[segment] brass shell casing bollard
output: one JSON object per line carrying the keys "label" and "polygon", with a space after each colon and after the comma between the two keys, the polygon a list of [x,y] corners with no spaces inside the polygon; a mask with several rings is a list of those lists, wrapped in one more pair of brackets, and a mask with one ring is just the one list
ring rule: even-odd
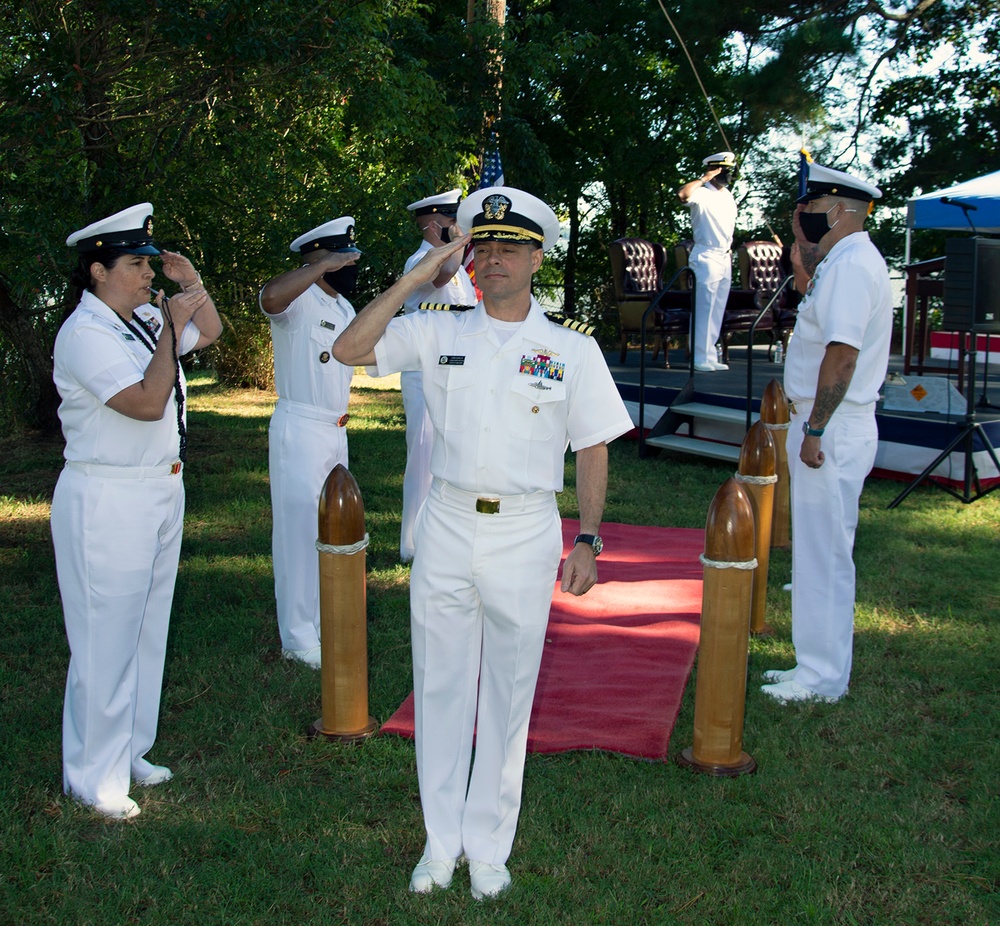
{"label": "brass shell casing bollard", "polygon": [[340,740],[357,740],[366,738],[375,732],[378,723],[368,714],[368,690],[366,604],[366,539],[363,502],[356,481],[343,464],[338,464],[327,477],[320,496],[318,513],[322,711],[322,717],[309,727],[309,734]]}
{"label": "brass shell casing bollard", "polygon": [[790,532],[790,485],[786,441],[790,420],[789,407],[787,398],[781,385],[777,379],[772,379],[763,392],[760,409],[760,419],[768,428],[775,443],[777,480],[774,495],[771,538],[771,549],[789,549],[791,545]]}
{"label": "brass shell casing bollard", "polygon": [[756,635],[770,635],[774,630],[766,623],[765,615],[775,484],[775,450],[774,441],[766,425],[759,420],[750,429],[744,438],[736,477],[746,490],[751,502],[755,527],[755,555],[758,563],[754,574],[750,623],[750,633]]}
{"label": "brass shell casing bollard", "polygon": [[730,478],[720,487],[710,507],[706,527],[702,615],[695,702],[693,745],[676,757],[679,764],[711,775],[732,777],[756,771],[756,761],[741,749],[745,711],[749,624],[754,565],[754,530],[752,506],[746,491],[735,478]]}

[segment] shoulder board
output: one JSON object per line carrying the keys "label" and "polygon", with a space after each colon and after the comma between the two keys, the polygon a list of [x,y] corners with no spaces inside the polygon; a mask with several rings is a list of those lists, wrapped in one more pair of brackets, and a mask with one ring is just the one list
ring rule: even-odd
{"label": "shoulder board", "polygon": [[596,329],[594,325],[588,325],[584,323],[555,312],[545,312],[545,315],[552,323],[581,333],[590,338]]}
{"label": "shoulder board", "polygon": [[425,302],[423,302],[419,304],[419,310],[436,311],[456,311],[458,312],[471,310],[476,307],[473,305],[468,305]]}

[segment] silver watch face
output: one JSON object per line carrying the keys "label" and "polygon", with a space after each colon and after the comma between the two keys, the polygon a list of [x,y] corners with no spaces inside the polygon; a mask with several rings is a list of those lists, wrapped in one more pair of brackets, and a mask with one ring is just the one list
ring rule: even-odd
{"label": "silver watch face", "polygon": [[592,544],[595,556],[599,555],[603,549],[603,539],[599,536],[595,536]]}

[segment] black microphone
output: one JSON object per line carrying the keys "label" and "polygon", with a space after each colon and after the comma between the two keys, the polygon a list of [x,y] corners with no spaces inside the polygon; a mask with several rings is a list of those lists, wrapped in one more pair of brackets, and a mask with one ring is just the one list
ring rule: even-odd
{"label": "black microphone", "polygon": [[968,211],[977,211],[979,207],[950,197],[941,197],[941,202],[947,204],[954,205]]}

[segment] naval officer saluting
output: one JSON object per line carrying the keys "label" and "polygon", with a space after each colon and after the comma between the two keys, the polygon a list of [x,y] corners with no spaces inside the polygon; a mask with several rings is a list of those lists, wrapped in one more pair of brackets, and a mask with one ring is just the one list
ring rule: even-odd
{"label": "naval officer saluting", "polygon": [[269,471],[273,518],[272,553],[278,625],[283,656],[319,670],[321,662],[318,558],[315,549],[319,497],[327,476],[338,463],[348,467],[347,413],[353,366],[343,365],[333,357],[333,344],[356,314],[347,298],[355,288],[361,251],[355,245],[355,219],[344,216],[324,223],[293,240],[289,250],[301,255],[302,265],[271,279],[261,290],[258,302],[270,321],[278,399],[269,427]]}
{"label": "naval officer saluting", "polygon": [[[401,389],[406,420],[407,461],[404,477],[400,548],[400,557],[403,562],[412,561],[414,549],[413,536],[416,516],[429,490],[431,482],[430,461],[433,431],[423,394],[422,374],[415,370],[401,373]],[[423,239],[420,246],[405,262],[404,272],[411,270],[427,252],[448,242],[456,221],[456,214],[463,195],[458,188],[410,203],[407,207],[421,231]],[[428,302],[461,305],[474,305],[477,301],[474,284],[462,263],[464,253],[457,250],[442,266],[436,277],[413,292],[404,303],[404,315],[419,311],[420,304]]]}
{"label": "naval officer saluting", "polygon": [[554,494],[563,488],[565,450],[569,445],[576,454],[581,533],[566,560],[560,587],[578,596],[594,585],[607,478],[607,443],[633,427],[596,341],[548,319],[531,293],[532,277],[559,236],[559,220],[546,204],[526,192],[505,186],[477,191],[460,204],[457,225],[470,230],[482,301],[467,312],[423,312],[392,318],[412,292],[437,277],[441,267],[467,244],[467,234],[431,251],[400,280],[364,308],[334,347],[336,356],[346,364],[376,364],[379,375],[402,370],[422,370],[426,402],[434,430],[431,490],[417,520],[411,586],[411,609],[417,770],[426,833],[425,850],[411,876],[410,889],[419,893],[449,886],[460,856],[469,860],[472,895],[478,899],[500,893],[512,883],[507,867],[520,807],[528,724],[562,547],[560,518]]}
{"label": "naval officer saluting", "polygon": [[[152,204],[143,202],[85,227],[66,238],[80,258],[70,281],[79,303],[58,331],[54,348],[54,379],[61,398],[59,414],[66,442],[64,467],[53,494],[51,522],[59,587],[70,650],[63,721],[64,791],[108,817],[126,819],[141,811],[129,794],[130,780],[149,787],[171,779],[171,771],[146,760],[156,735],[168,625],[181,544],[185,500],[182,473],[186,444],[185,381],[178,357],[211,344],[223,330],[218,313],[191,262],[180,254],[159,249],[152,237]],[[163,274],[183,291],[167,300],[162,289],[150,305],[155,274],[149,258],[160,256]]]}

